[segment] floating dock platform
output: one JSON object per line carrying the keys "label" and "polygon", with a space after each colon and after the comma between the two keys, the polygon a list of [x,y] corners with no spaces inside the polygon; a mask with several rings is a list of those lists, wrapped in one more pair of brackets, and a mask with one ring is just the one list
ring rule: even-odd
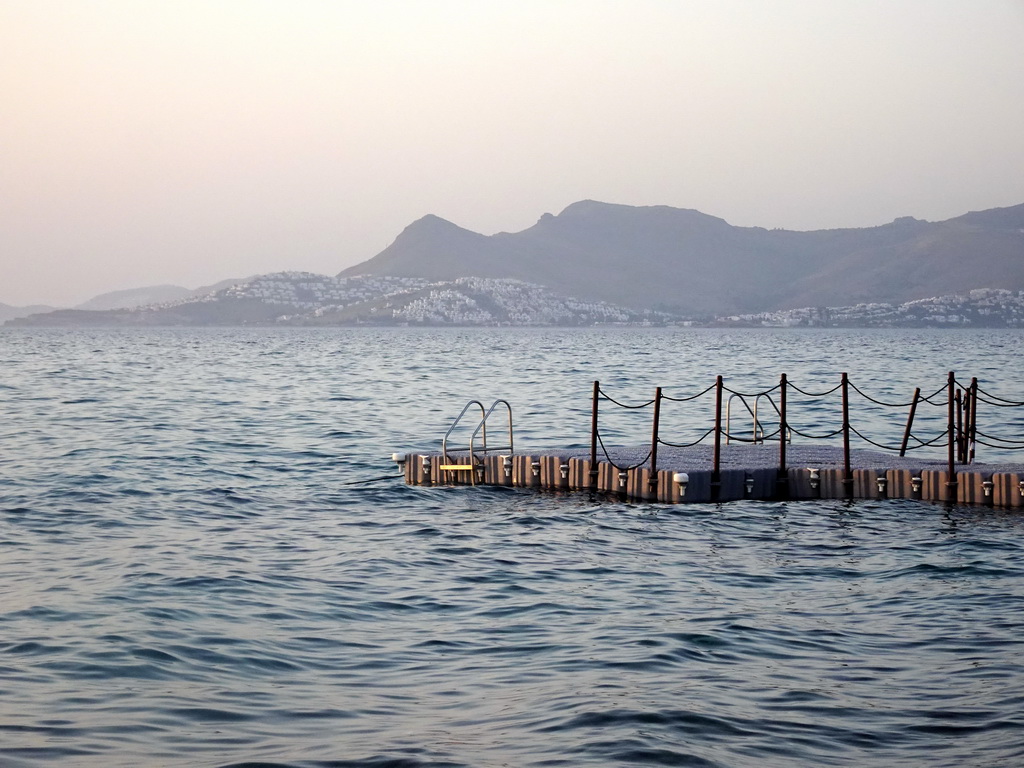
{"label": "floating dock platform", "polygon": [[745,499],[761,500],[856,499],[907,499],[1016,508],[1024,507],[1024,464],[959,464],[952,479],[945,461],[904,458],[880,452],[856,450],[850,452],[852,467],[847,478],[843,448],[818,445],[791,445],[788,449],[789,466],[783,474],[778,467],[777,449],[772,445],[722,445],[718,478],[709,467],[713,456],[709,445],[664,450],[659,457],[662,468],[653,475],[648,467],[620,468],[643,458],[646,448],[609,448],[610,461],[593,462],[580,451],[539,451],[524,454],[477,456],[471,470],[469,454],[449,454],[447,461],[441,453],[413,453],[396,457],[404,467],[405,482],[411,485],[504,486],[556,491],[593,491],[628,500],[671,504],[724,502]]}
{"label": "floating dock platform", "polygon": [[[908,402],[886,402],[864,392],[842,373],[837,384],[822,392],[806,391],[782,373],[778,384],[757,392],[739,392],[725,386],[722,375],[704,390],[685,396],[670,396],[657,386],[652,400],[631,404],[621,402],[592,382],[590,450],[518,452],[513,449],[512,406],[505,400],[496,400],[488,410],[478,399],[469,401],[444,436],[440,452],[393,456],[404,468],[406,482],[413,485],[482,485],[607,493],[637,501],[667,503],[712,503],[746,499],[766,500],[811,499],[903,499],[1024,508],[1024,463],[981,464],[974,461],[976,445],[1024,453],[1024,440],[1019,435],[1001,436],[978,429],[979,409],[1010,415],[1005,409],[1024,408],[1024,401],[1011,400],[981,389],[977,377],[962,383],[951,370],[945,383],[928,396],[916,388]],[[601,404],[641,414],[650,408],[651,442],[640,448],[609,448],[600,434]],[[851,420],[851,399],[854,395],[875,410],[909,408],[901,444],[886,445],[866,436]],[[690,408],[713,399],[712,408],[695,414],[694,424],[712,425],[693,442],[673,442],[663,438],[662,407]],[[940,412],[945,428],[923,438],[914,433],[916,413],[931,406]],[[487,446],[487,421],[495,412],[506,417],[507,443]],[[827,397],[835,399],[836,429],[822,433],[823,408],[811,414],[808,405]],[[471,434],[462,447],[452,447],[448,441],[467,415],[479,409],[479,419],[463,428]],[[946,460],[907,457],[907,453],[921,448],[940,449],[946,447]],[[792,444],[794,434],[806,440],[842,439],[842,447],[821,443]],[[750,429],[733,429],[734,414],[750,416]],[[850,449],[852,437],[884,451]]]}

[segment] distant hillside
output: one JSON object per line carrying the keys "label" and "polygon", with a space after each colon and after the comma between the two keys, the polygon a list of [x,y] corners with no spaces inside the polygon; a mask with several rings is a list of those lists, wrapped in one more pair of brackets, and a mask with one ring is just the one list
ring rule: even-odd
{"label": "distant hillside", "polygon": [[182,300],[138,308],[95,311],[59,310],[10,320],[5,325],[31,327],[196,326],[348,326],[352,325],[475,326],[709,325],[797,327],[857,327],[1024,328],[1024,291],[986,288],[897,304],[871,303],[831,307],[813,306],[760,313],[743,313],[698,319],[565,296],[533,283],[507,278],[460,277],[454,280],[432,282],[422,278],[386,276],[333,277],[303,272],[283,272],[258,276],[216,292]]}
{"label": "distant hillside", "polygon": [[17,318],[25,317],[32,314],[49,312],[54,310],[54,307],[44,305],[14,306],[0,303],[0,323]]}
{"label": "distant hillside", "polygon": [[507,279],[459,278],[453,281],[430,282],[419,278],[378,276],[343,278],[300,272],[283,272],[259,276],[203,296],[130,309],[92,310],[60,310],[12,320],[11,325],[30,327],[257,325],[293,326],[370,324],[379,325],[558,325],[562,326],[629,323],[663,323],[675,319],[659,313],[626,309],[601,302],[584,301],[557,294],[538,285]]}
{"label": "distant hillside", "polygon": [[362,275],[390,275],[449,281],[464,276],[520,279],[584,299],[606,301],[627,306],[705,315],[766,311],[807,306],[837,306],[876,301],[898,303],[985,287],[1024,290],[1024,205],[971,213],[943,222],[926,222],[907,217],[879,227],[805,232],[738,227],[698,211],[661,206],[638,207],[583,201],[569,206],[557,216],[546,214],[533,226],[521,232],[483,236],[431,215],[412,223],[380,254],[340,273],[339,277]]}
{"label": "distant hillside", "polygon": [[115,291],[102,294],[76,306],[75,309],[99,311],[136,308],[150,305],[177,301],[192,297],[205,295],[244,282],[244,279],[228,279],[209,286],[200,287],[194,290],[174,285],[161,285]]}
{"label": "distant hillside", "polygon": [[[699,211],[659,206],[635,207],[582,200],[556,215],[544,214],[535,225],[519,233],[478,234],[430,214],[411,224],[382,253],[333,277],[292,272],[225,281],[190,292],[172,285],[105,294],[79,307],[10,320],[15,325],[246,325],[388,323],[461,324],[562,324],[675,322],[680,321],[803,324],[842,322],[860,323],[1018,326],[1017,300],[1024,289],[1024,205],[974,212],[938,223],[904,217],[878,227],[804,232],[735,226]],[[940,301],[941,309],[901,308],[904,304],[937,297],[964,296],[976,290],[1013,292],[1013,305],[997,310],[982,303],[960,311],[957,301]],[[0,320],[27,314],[27,308],[0,307]],[[775,315],[790,310],[802,310],[794,315]]]}
{"label": "distant hillside", "polygon": [[190,295],[191,291],[184,287],[172,285],[160,285],[143,288],[120,290],[102,294],[92,298],[76,306],[75,309],[99,311],[137,307],[157,303],[179,300]]}

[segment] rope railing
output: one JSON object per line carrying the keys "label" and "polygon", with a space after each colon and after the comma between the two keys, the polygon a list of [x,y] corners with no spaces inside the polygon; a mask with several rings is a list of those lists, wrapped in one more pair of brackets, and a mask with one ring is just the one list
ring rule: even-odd
{"label": "rope railing", "polygon": [[[755,445],[779,441],[779,483],[786,482],[786,446],[795,435],[808,440],[825,440],[843,436],[843,483],[851,495],[853,479],[850,456],[850,440],[854,437],[880,450],[896,452],[902,457],[908,452],[946,444],[949,473],[947,483],[956,486],[955,464],[973,463],[976,445],[1005,450],[1024,450],[1024,439],[1010,439],[979,431],[976,424],[979,404],[997,407],[1024,407],[1024,402],[996,396],[980,388],[975,377],[966,385],[950,371],[946,383],[924,397],[916,387],[910,400],[894,402],[865,392],[843,373],[837,386],[818,392],[802,388],[782,374],[778,384],[755,392],[744,392],[726,386],[720,375],[714,383],[695,394],[676,396],[667,395],[658,386],[654,398],[639,404],[627,404],[611,396],[595,380],[592,400],[591,477],[596,481],[598,446],[609,464],[621,472],[638,468],[650,461],[650,484],[656,485],[658,447],[689,448],[713,438],[712,489],[720,483],[722,439]],[[598,428],[600,400],[631,411],[653,407],[651,447],[644,459],[634,465],[620,466],[611,459]],[[661,403],[691,403],[714,391],[714,425],[694,440],[687,442],[666,440],[660,434]],[[909,409],[901,443],[896,445],[866,434],[850,422],[850,392],[879,409]],[[819,434],[812,428],[794,426],[787,412],[787,395],[790,390],[813,401],[841,393],[841,424],[837,429]],[[946,408],[946,425],[940,432],[921,438],[913,432],[916,411],[921,404]],[[738,397],[755,424],[751,436],[737,434],[731,429],[728,412],[723,426],[723,397],[727,393],[730,399]],[[766,397],[774,413],[766,427],[775,427],[766,435],[757,414],[758,401]]]}
{"label": "rope railing", "polygon": [[641,461],[636,464],[632,465],[621,466],[612,460],[604,444],[600,434],[598,434],[598,441],[602,451],[606,459],[607,463],[619,471],[630,471],[646,464],[651,457],[651,451],[648,452]]}
{"label": "rope railing", "polygon": [[977,390],[978,394],[983,395],[991,400],[1001,402],[1007,407],[1020,407],[1024,406],[1024,401],[1015,401],[1000,397],[978,387]]}
{"label": "rope railing", "polygon": [[779,416],[781,417],[781,409],[769,395],[765,395],[764,394],[765,398]]}
{"label": "rope railing", "polygon": [[[893,446],[880,443],[864,435],[858,430],[851,426],[850,429],[852,433],[856,435],[862,440],[882,450],[897,451],[902,450],[901,446]],[[926,443],[919,441],[919,445],[907,448],[906,450],[917,450],[923,447],[934,444],[947,437],[948,431],[943,431],[930,441]]]}
{"label": "rope railing", "polygon": [[688,402],[699,398],[716,388],[716,384],[712,384],[700,392],[696,394],[684,397],[672,397],[668,395],[662,395],[663,400],[674,402]]}
{"label": "rope railing", "polygon": [[654,404],[654,399],[649,400],[642,404],[630,405],[621,402],[612,397],[602,390],[599,390],[600,395],[614,404],[619,407],[632,410],[642,409]]}
{"label": "rope railing", "polygon": [[945,406],[947,402],[941,401],[936,402],[935,398],[947,391],[948,385],[947,383],[938,389],[929,396],[925,397],[920,397],[918,401],[927,403],[931,405],[940,406]]}
{"label": "rope railing", "polygon": [[906,449],[907,451],[930,447],[939,443],[938,442],[947,438],[948,432],[944,430],[935,437],[927,441],[923,441],[911,434],[911,438],[919,444],[915,446],[908,446]]}
{"label": "rope railing", "polygon": [[722,433],[725,438],[729,441],[733,441],[752,444],[760,444],[772,439],[777,438],[781,430],[777,429],[773,432],[766,435],[755,437],[745,437],[731,433],[727,430]]}
{"label": "rope railing", "polygon": [[987,393],[983,393],[979,390],[978,398],[980,402],[997,407],[1020,407],[1024,406],[1024,403],[1011,401],[1001,398],[993,399],[992,396]]}
{"label": "rope railing", "polygon": [[979,430],[975,434],[990,440],[1003,443],[1010,448],[1024,448],[1024,440],[1004,438],[999,436],[991,435]]}
{"label": "rope railing", "polygon": [[789,429],[795,434],[806,439],[816,440],[829,439],[837,435],[841,434],[843,430],[842,427],[824,435],[814,435],[806,433],[789,424]]}
{"label": "rope railing", "polygon": [[736,396],[744,398],[755,398],[768,395],[773,392],[779,389],[781,385],[776,385],[769,389],[753,393],[745,393],[734,390],[728,387],[723,386],[723,391]]}
{"label": "rope railing", "polygon": [[659,437],[657,442],[661,445],[676,448],[685,448],[692,447],[701,443],[710,435],[715,431],[713,426],[696,440],[688,443],[676,443],[670,442]]}
{"label": "rope railing", "polygon": [[791,383],[789,385],[792,389],[801,394],[808,397],[815,398],[824,397],[833,393],[841,388],[841,383],[826,391],[821,393],[816,393],[808,392]]}
{"label": "rope railing", "polygon": [[974,441],[978,444],[997,450],[1007,450],[1005,449],[1017,450],[1024,447],[1024,445],[1009,445],[997,443],[991,443],[979,438]]}
{"label": "rope railing", "polygon": [[895,403],[884,402],[869,395],[864,392],[851,381],[848,386],[854,391],[869,401],[878,405],[885,407],[898,407],[903,408],[911,406],[913,402],[913,400],[907,402]]}

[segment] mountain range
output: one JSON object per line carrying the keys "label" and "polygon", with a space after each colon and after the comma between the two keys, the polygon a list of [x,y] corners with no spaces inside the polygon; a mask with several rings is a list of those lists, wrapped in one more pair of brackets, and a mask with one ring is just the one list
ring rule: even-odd
{"label": "mountain range", "polygon": [[0,302],[0,323],[18,318],[27,317],[33,315],[47,313],[53,311],[54,307],[43,305],[12,306]]}
{"label": "mountain range", "polygon": [[437,283],[421,278],[364,276],[336,277],[305,272],[281,272],[258,276],[207,295],[128,309],[95,310],[67,309],[13,319],[7,324],[23,326],[133,326],[260,325],[322,326],[363,324],[384,325],[524,325],[664,324],[677,319],[663,313],[628,309],[601,302],[588,302],[555,293],[538,285],[517,280],[467,277]]}
{"label": "mountain range", "polygon": [[[137,308],[154,304],[185,300],[189,298],[201,296],[221,290],[251,278],[243,279],[227,279],[214,284],[193,289],[175,285],[161,285],[132,289],[117,290],[98,295],[74,307],[73,310],[102,311]],[[57,307],[45,305],[13,306],[0,303],[0,323],[5,321],[37,314],[59,311]]]}
{"label": "mountain range", "polygon": [[175,285],[161,285],[142,288],[113,291],[99,295],[75,307],[75,309],[98,311],[135,308],[154,304],[178,301],[202,296],[222,290],[250,279],[228,279],[194,289],[190,289]]}
{"label": "mountain range", "polygon": [[807,231],[738,227],[699,211],[661,206],[638,207],[581,200],[556,215],[543,214],[534,226],[517,233],[477,234],[431,214],[412,223],[381,253],[332,277],[302,273],[279,273],[223,282],[193,290],[169,285],[103,294],[71,310],[0,307],[0,319],[27,325],[130,324],[345,324],[355,322],[405,322],[411,317],[435,318],[416,322],[460,322],[457,317],[489,317],[496,323],[595,322],[628,317],[630,322],[659,322],[785,311],[805,307],[845,307],[866,303],[900,304],[979,289],[1024,290],[1024,205],[973,212],[938,223],[903,217],[878,227]]}
{"label": "mountain range", "polygon": [[638,207],[581,200],[556,215],[544,214],[535,225],[518,233],[477,234],[431,214],[412,223],[385,250],[369,260],[341,272],[339,276],[386,275],[448,280],[467,275],[525,280],[584,299],[604,301],[640,309],[661,309],[689,316],[767,311],[808,306],[840,306],[866,302],[898,303],[985,287],[1024,290],[1024,205],[969,213],[946,221],[931,222],[905,217],[877,227],[808,231],[738,227],[699,211],[661,206]]}

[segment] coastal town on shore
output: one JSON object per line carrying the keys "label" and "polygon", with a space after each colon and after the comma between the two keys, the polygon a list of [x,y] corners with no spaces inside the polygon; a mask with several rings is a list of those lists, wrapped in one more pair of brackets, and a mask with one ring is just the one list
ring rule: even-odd
{"label": "coastal town on shore", "polygon": [[280,316],[280,322],[293,322],[305,318],[324,320],[344,313],[345,308],[360,308],[349,314],[353,322],[392,324],[459,325],[580,325],[601,324],[772,327],[1024,327],[1024,292],[1001,289],[974,289],[961,294],[927,298],[900,304],[872,302],[840,307],[808,307],[767,312],[709,317],[683,317],[670,312],[638,311],[602,302],[589,302],[558,295],[540,286],[518,280],[466,277],[440,284],[421,278],[377,276],[338,278],[301,272],[284,272],[265,275],[203,299],[211,302],[226,299],[255,299],[292,308],[293,312]]}
{"label": "coastal town on shore", "polygon": [[651,327],[884,328],[1024,328],[1024,291],[984,288],[897,304],[875,302],[836,307],[808,307],[751,313],[710,316],[686,315],[670,308],[639,309],[563,295],[537,284],[509,278],[462,277],[445,282],[416,277],[370,275],[343,277],[289,271],[260,275],[208,293],[170,301],[100,311],[60,310],[15,318],[7,324],[19,326],[139,325],[378,326],[536,326],[540,327],[603,326]]}
{"label": "coastal town on shore", "polygon": [[810,307],[755,314],[744,314],[716,318],[715,325],[786,327],[1024,327],[1024,292],[985,288],[971,290],[961,294],[927,298],[899,304],[877,303],[860,303],[851,306],[835,307]]}

